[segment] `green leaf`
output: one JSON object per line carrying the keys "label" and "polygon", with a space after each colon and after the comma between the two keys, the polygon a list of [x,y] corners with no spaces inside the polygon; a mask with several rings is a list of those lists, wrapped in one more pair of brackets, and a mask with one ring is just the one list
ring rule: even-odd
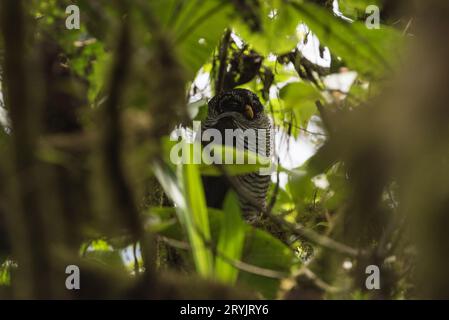
{"label": "green leaf", "polygon": [[210,233],[208,215],[204,192],[199,171],[198,165],[192,164],[184,164],[179,169],[179,175],[183,183],[183,189],[185,198],[187,202],[188,214],[186,211],[186,224],[191,243],[195,261],[199,274],[208,277],[212,275],[213,271],[213,264],[211,252],[206,243],[210,243]]}
{"label": "green leaf", "polygon": [[[224,145],[214,145],[210,148],[214,151],[214,155],[221,154],[222,164],[229,175],[238,175],[257,171],[265,169],[269,170],[271,163],[270,159],[247,150],[242,150]],[[222,173],[213,164],[209,165],[203,161],[201,165],[201,173],[205,175],[219,175]],[[209,159],[207,156],[202,159]]]}
{"label": "green leaf", "polygon": [[213,273],[213,261],[211,252],[208,246],[211,240],[209,223],[207,210],[202,183],[197,164],[184,164],[178,166],[177,181],[170,170],[168,166],[162,167],[158,164],[155,164],[155,173],[162,186],[169,196],[176,203],[176,210],[179,219],[188,236],[192,251],[193,258],[198,274],[204,277],[212,277]]}
{"label": "green leaf", "polygon": [[4,260],[6,261],[0,260],[0,286],[9,286],[11,283],[11,269],[13,268],[13,264],[11,260]]}
{"label": "green leaf", "polygon": [[88,96],[89,102],[93,102],[97,100],[99,94],[105,85],[105,80],[112,62],[112,55],[104,50],[103,46],[99,43],[94,45],[96,52],[95,59],[92,63],[92,72],[87,76],[89,83]]}
{"label": "green leaf", "polygon": [[112,251],[112,248],[107,241],[100,239],[96,240],[95,240],[90,243],[89,248],[93,250],[94,251]]}
{"label": "green leaf", "polygon": [[[254,227],[245,223],[245,237],[243,250],[240,260],[250,265],[275,271],[288,274],[292,266],[298,262],[292,250],[286,245],[268,232]],[[264,297],[270,299],[276,298],[277,293],[280,285],[280,280],[256,274],[246,271],[240,270],[238,276],[237,283],[253,290],[259,293]],[[228,213],[218,210],[209,208],[212,236],[213,242],[219,241],[220,234],[223,227],[222,224],[225,219],[224,215]]]}
{"label": "green leaf", "polygon": [[230,285],[234,284],[237,279],[238,273],[238,269],[231,265],[228,260],[224,259],[223,256],[229,259],[236,260],[240,260],[243,248],[246,228],[241,216],[241,212],[236,195],[232,192],[229,192],[225,200],[223,211],[224,211],[223,220],[221,223],[221,228],[217,248],[218,255],[216,256],[215,265],[215,275],[218,280],[222,282]]}
{"label": "green leaf", "polygon": [[227,2],[216,0],[193,0],[189,1],[177,0],[158,0],[150,2],[153,14],[157,18],[164,28],[173,37],[178,56],[188,72],[188,76],[191,80],[197,72],[210,56],[217,45],[224,31],[228,24],[231,7]]}
{"label": "green leaf", "polygon": [[315,114],[316,110],[315,102],[321,98],[320,92],[314,87],[312,85],[305,82],[296,82],[288,84],[280,90],[280,95],[284,102],[285,109],[286,108],[292,109],[296,118],[296,121],[300,123],[302,127],[306,127],[311,117]]}
{"label": "green leaf", "polygon": [[296,200],[296,205],[298,209],[304,211],[307,204],[313,201],[314,194],[316,189],[316,187],[312,180],[313,176],[311,176],[309,172],[303,169],[299,168],[291,171],[289,176],[288,189],[292,196],[292,198]]}
{"label": "green leaf", "polygon": [[[241,150],[229,146],[217,144],[211,145],[209,150],[205,150],[201,144],[197,143],[187,143],[183,140],[179,141],[173,141],[169,139],[164,139],[163,147],[164,149],[164,156],[167,163],[177,164],[186,163],[194,163],[199,164],[199,169],[202,175],[208,175],[215,176],[223,174],[215,165],[218,164],[222,165],[228,174],[233,175],[237,175],[271,169],[271,159],[247,150]],[[196,154],[195,158],[192,156]]]}
{"label": "green leaf", "polygon": [[346,16],[355,19],[365,16],[365,11],[368,6],[373,5],[380,7],[380,0],[339,0],[338,2],[340,11]]}
{"label": "green leaf", "polygon": [[94,261],[105,266],[114,267],[120,269],[125,268],[124,264],[119,252],[115,250],[113,251],[90,251],[86,252],[85,256],[83,257],[89,260]]}
{"label": "green leaf", "polygon": [[[248,230],[246,234],[245,248],[242,257],[242,261],[252,265],[288,274],[292,266],[295,262],[295,257],[292,250],[279,240],[265,231],[248,226]],[[270,299],[276,298],[280,283],[279,279],[270,278],[252,273],[240,271],[238,282],[244,284],[262,294],[265,298]]]}
{"label": "green leaf", "polygon": [[119,251],[115,250],[109,243],[101,239],[97,239],[99,240],[92,241],[87,248],[83,256],[83,258],[99,263],[106,266],[111,266],[119,269],[124,268],[124,264]]}
{"label": "green leaf", "polygon": [[177,221],[175,218],[176,214],[175,208],[167,207],[152,207],[144,215],[146,219],[145,224],[145,230],[155,233],[159,233],[175,225]]}
{"label": "green leaf", "polygon": [[[281,187],[277,190],[277,196],[274,207],[273,208],[273,212],[279,212],[292,210],[295,208],[295,204],[289,193]],[[275,184],[272,184],[270,194],[273,194],[275,188]]]}
{"label": "green leaf", "polygon": [[278,0],[269,0],[267,1],[261,1],[258,12],[261,22],[261,30],[256,32],[251,31],[249,27],[245,21],[239,20],[234,22],[233,26],[237,34],[254,47],[255,50],[266,56],[270,53],[281,54],[291,51],[297,44],[299,40],[296,30],[299,21],[296,14],[293,9],[282,1]]}
{"label": "green leaf", "polygon": [[184,240],[185,230],[181,225],[179,219],[174,219],[177,215],[177,208],[173,207],[154,207],[149,210],[148,214],[144,215],[151,221],[146,224],[146,230],[166,236],[166,237],[180,241]]}
{"label": "green leaf", "polygon": [[329,47],[332,52],[342,58],[347,65],[349,67],[368,77],[378,78],[384,75],[387,71],[391,70],[394,63],[398,57],[398,49],[400,45],[402,37],[398,31],[392,28],[382,25],[380,29],[368,29],[363,22],[357,22],[349,23],[335,16],[328,10],[316,5],[308,3],[300,3],[292,1],[291,4],[297,11],[301,20],[317,35],[323,45]]}
{"label": "green leaf", "polygon": [[[258,229],[245,223],[242,220],[242,224],[238,228],[243,227],[245,235],[243,250],[239,260],[254,266],[288,274],[292,266],[298,262],[292,250],[279,240],[272,235],[263,230]],[[266,298],[275,298],[279,289],[280,279],[275,279],[241,270],[238,273],[237,283],[245,286],[251,288],[262,295]],[[208,208],[212,243],[220,243],[224,228],[229,228],[224,226],[225,220],[229,218],[224,216],[232,212],[235,214],[235,204],[229,203],[229,207],[225,207],[225,211]],[[177,230],[176,226],[172,226],[167,229],[161,231],[161,235],[183,241],[182,235]],[[238,248],[233,246],[233,250]],[[224,244],[219,245],[224,247]]]}

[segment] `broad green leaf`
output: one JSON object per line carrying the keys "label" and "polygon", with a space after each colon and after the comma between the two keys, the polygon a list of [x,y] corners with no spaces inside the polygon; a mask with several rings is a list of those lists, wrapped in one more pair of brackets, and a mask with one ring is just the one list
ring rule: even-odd
{"label": "broad green leaf", "polygon": [[213,274],[213,261],[211,252],[207,245],[210,244],[210,230],[207,210],[201,178],[199,173],[198,166],[194,164],[186,164],[178,166],[177,181],[173,174],[167,166],[163,167],[156,163],[155,168],[155,173],[162,186],[170,198],[175,202],[177,214],[180,221],[188,236],[190,244],[192,248],[192,253],[197,272],[202,276],[210,278]]}
{"label": "broad green leaf", "polygon": [[227,261],[223,256],[229,259],[236,260],[240,260],[244,243],[246,227],[241,215],[241,211],[239,206],[238,199],[234,193],[230,191],[225,200],[223,209],[224,213],[222,217],[221,227],[217,247],[217,254],[215,262],[215,275],[218,280],[222,282],[230,285],[234,284],[237,279],[238,274],[238,270]]}
{"label": "broad green leaf", "polygon": [[88,98],[91,103],[97,100],[99,94],[105,85],[105,80],[112,62],[112,55],[108,52],[104,51],[102,45],[98,44],[94,44],[96,52],[96,57],[94,61],[92,61],[92,72],[87,76],[89,83]]}
{"label": "broad green leaf", "polygon": [[176,206],[178,217],[183,225],[185,225],[183,211],[187,210],[186,209],[186,203],[176,176],[167,164],[153,163],[153,168],[155,175],[168,197],[174,202]]}
{"label": "broad green leaf", "polygon": [[157,207],[153,207],[148,210],[148,212],[144,215],[146,219],[145,222],[145,230],[148,230],[150,232],[158,233],[163,231],[175,225],[177,221],[175,218],[176,214],[175,208]]}
{"label": "broad green leaf", "polygon": [[125,268],[124,264],[119,252],[115,250],[113,251],[105,251],[99,250],[101,251],[89,251],[85,254],[84,258],[89,260],[94,261],[105,266],[114,267],[119,269],[124,268]]}
{"label": "broad green leaf", "polygon": [[189,1],[179,0],[157,0],[149,2],[154,16],[158,18],[164,29],[173,37],[175,46],[179,58],[188,72],[188,76],[191,80],[196,73],[207,60],[215,49],[224,31],[228,24],[231,7],[229,2],[217,0],[193,0]]}
{"label": "broad green leaf", "polygon": [[151,232],[161,234],[169,238],[174,239],[180,241],[184,240],[185,230],[181,225],[179,219],[174,219],[177,215],[177,208],[173,207],[157,207],[151,208],[145,216],[147,218],[152,222],[147,223],[145,229]]}
{"label": "broad green leaf", "polygon": [[292,170],[289,176],[288,189],[291,194],[292,198],[296,200],[296,205],[299,210],[305,210],[306,204],[312,202],[316,188],[316,187],[312,180],[313,176],[310,175],[308,171],[298,168],[299,169]]}
{"label": "broad green leaf", "polygon": [[0,286],[9,286],[11,282],[11,270],[13,267],[13,262],[10,260],[5,260],[1,259],[0,262]]}
{"label": "broad green leaf", "polygon": [[111,246],[107,241],[101,239],[97,239],[99,240],[92,241],[89,246],[89,250],[90,249],[93,251],[112,251],[112,247]]}
{"label": "broad green leaf", "polygon": [[[210,147],[213,151],[214,155],[221,155],[220,157],[222,164],[227,172],[232,175],[238,175],[246,173],[255,172],[266,169],[266,170],[270,170],[271,163],[269,158],[259,155],[247,150],[242,150],[228,146],[218,145],[214,145]],[[207,163],[212,161],[208,154],[203,157],[203,162],[201,165],[201,172],[205,175],[220,175],[221,171],[216,168],[213,164],[208,165]]]}
{"label": "broad green leaf", "polygon": [[99,263],[103,265],[110,266],[117,268],[124,268],[124,264],[119,251],[114,249],[109,243],[101,239],[97,239],[99,240],[92,241],[87,248],[83,254],[83,258]]}
{"label": "broad green leaf", "polygon": [[314,87],[310,84],[303,82],[297,82],[288,84],[280,90],[280,95],[283,100],[285,108],[292,109],[296,118],[296,122],[300,124],[301,126],[306,127],[311,117],[315,114],[316,110],[315,102],[321,98],[320,92]]}
{"label": "broad green leaf", "polygon": [[208,214],[201,177],[199,171],[198,165],[192,164],[185,164],[178,168],[178,175],[181,179],[185,198],[187,203],[188,212],[186,214],[186,225],[193,251],[194,258],[199,274],[206,277],[212,276],[213,270],[213,264],[211,251],[207,246],[210,241],[210,234]]}
{"label": "broad green leaf", "polygon": [[[292,250],[278,239],[266,231],[259,229],[245,223],[245,240],[242,254],[240,260],[250,265],[275,271],[288,274],[293,265],[298,262]],[[264,297],[270,299],[275,299],[280,285],[280,280],[240,270],[238,276],[237,283],[253,290],[259,293]],[[218,210],[209,208],[212,236],[213,242],[218,241],[222,228],[221,224],[224,220],[223,216],[225,212]]]}
{"label": "broad green leaf", "polygon": [[[275,204],[273,208],[273,212],[277,212],[288,211],[294,209],[295,207],[294,201],[289,193],[281,187],[279,185],[279,188],[277,192],[277,196]],[[273,194],[273,189],[275,188],[275,184],[272,184],[271,189],[271,194]]]}
{"label": "broad green leaf", "polygon": [[339,0],[338,2],[340,11],[346,16],[350,18],[356,19],[365,16],[366,8],[371,5],[375,5],[379,7],[380,9],[380,0]]}
{"label": "broad green leaf", "polygon": [[261,23],[261,30],[255,32],[251,31],[248,25],[240,19],[234,22],[233,26],[237,34],[250,44],[260,53],[266,56],[270,53],[275,53],[280,54],[288,52],[294,48],[300,40],[297,35],[296,28],[299,22],[296,14],[293,9],[282,1],[278,0],[265,0],[260,2],[260,7],[258,12]]}
{"label": "broad green leaf", "polygon": [[[295,262],[295,257],[293,251],[283,243],[272,235],[262,230],[248,226],[248,230],[246,236],[245,247],[242,256],[242,261],[255,266],[288,274],[292,266]],[[279,279],[270,278],[252,273],[240,271],[238,282],[244,284],[248,287],[253,289],[262,294],[265,298],[270,299],[276,298],[280,283]]]}
{"label": "broad green leaf", "polygon": [[[263,230],[261,230],[242,222],[244,227],[245,237],[243,251],[241,256],[238,260],[242,261],[250,265],[288,274],[292,266],[298,262],[292,250],[279,240],[272,235]],[[279,288],[280,280],[271,278],[241,270],[239,270],[237,281],[237,285],[239,284],[252,289],[259,293],[266,298],[275,298]],[[226,218],[224,211],[208,208],[212,243],[218,243],[222,234],[223,224]],[[183,240],[182,234],[178,230],[176,226],[171,226],[161,232],[162,235],[179,240]]]}
{"label": "broad green leaf", "polygon": [[332,52],[343,59],[346,64],[351,68],[368,77],[375,78],[379,78],[387,72],[392,70],[394,64],[398,57],[398,51],[401,41],[401,37],[398,31],[392,28],[382,25],[380,29],[368,29],[363,22],[355,22],[351,23],[343,20],[333,15],[332,12],[314,4],[306,3],[301,3],[292,1],[291,4],[296,10],[300,18],[318,37],[323,45],[329,47]]}

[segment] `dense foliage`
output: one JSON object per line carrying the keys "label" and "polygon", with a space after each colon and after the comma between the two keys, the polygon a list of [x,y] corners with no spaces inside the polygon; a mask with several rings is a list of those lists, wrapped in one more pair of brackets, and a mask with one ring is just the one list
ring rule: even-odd
{"label": "dense foliage", "polygon": [[[440,89],[421,88],[409,74],[421,57],[405,53],[415,28],[411,3],[401,8],[401,1],[233,0],[146,0],[124,1],[88,0],[1,1],[0,72],[5,112],[0,138],[0,297],[117,298],[343,298],[347,299],[437,297],[448,296],[448,283],[445,276],[444,231],[435,231],[447,221],[445,209],[448,197],[446,160],[447,116],[437,97]],[[187,135],[193,120],[203,120],[207,113],[207,101],[216,93],[240,86],[256,92],[270,117],[276,132],[273,181],[260,223],[250,224],[242,218],[234,192],[227,195],[223,210],[207,208],[200,175],[233,175],[259,169],[259,164],[238,166],[176,165],[170,162],[170,134],[179,125]],[[65,290],[66,265],[80,266],[82,283],[80,291]],[[80,29],[66,29],[66,7],[74,2],[80,9]],[[380,267],[381,289],[369,290],[365,284],[369,264]],[[381,27],[373,30],[365,25],[367,5],[380,7]],[[420,48],[430,48],[440,40],[428,35],[443,22],[424,28]],[[428,82],[438,84],[438,66],[418,75]],[[443,2],[431,1],[435,9],[423,9],[422,13],[444,11]],[[426,101],[433,101],[433,109],[422,111]]]}

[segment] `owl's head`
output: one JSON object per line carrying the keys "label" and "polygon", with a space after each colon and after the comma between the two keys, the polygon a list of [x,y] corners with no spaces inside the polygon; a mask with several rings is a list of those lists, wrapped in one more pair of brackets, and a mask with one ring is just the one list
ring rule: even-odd
{"label": "owl's head", "polygon": [[258,120],[263,114],[264,109],[256,94],[248,90],[244,89],[232,89],[234,90],[227,91],[217,95],[209,101],[209,112],[213,113],[216,116],[221,116],[227,114],[240,113],[243,117],[249,121]]}

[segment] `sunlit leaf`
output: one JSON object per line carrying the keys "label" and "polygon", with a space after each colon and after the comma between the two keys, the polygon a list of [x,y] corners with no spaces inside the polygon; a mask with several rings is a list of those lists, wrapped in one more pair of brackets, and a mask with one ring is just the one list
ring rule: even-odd
{"label": "sunlit leaf", "polygon": [[186,220],[187,224],[186,224],[193,250],[194,258],[198,272],[202,275],[208,277],[212,275],[213,271],[213,264],[211,250],[207,247],[207,243],[210,243],[210,235],[209,222],[206,203],[198,165],[192,164],[184,164],[179,169],[179,174],[182,178],[184,196],[187,202],[188,212]]}
{"label": "sunlit leaf", "polygon": [[392,70],[394,64],[398,57],[398,51],[401,41],[401,36],[395,29],[382,25],[380,29],[368,29],[363,22],[352,22],[345,21],[333,15],[332,12],[314,4],[291,1],[292,5],[296,10],[301,20],[316,34],[323,45],[328,46],[333,53],[342,58],[347,65],[362,74],[366,76],[377,78]]}
{"label": "sunlit leaf", "polygon": [[[244,252],[242,256],[242,260],[249,264],[283,273],[288,274],[295,260],[292,250],[279,240],[265,231],[255,228],[251,228],[247,231]],[[270,278],[248,272],[240,272],[238,281],[261,293],[265,298],[272,299],[276,298],[280,283],[279,279]]]}
{"label": "sunlit leaf", "polygon": [[[261,230],[242,222],[239,228],[244,227],[245,238],[242,254],[237,261],[242,261],[249,265],[267,269],[273,271],[288,274],[292,266],[298,263],[292,250],[279,240],[272,235],[263,230]],[[245,286],[251,288],[266,298],[275,298],[280,286],[280,280],[245,271],[239,269],[237,283]],[[218,243],[222,235],[223,225],[226,218],[224,211],[208,208],[212,243]],[[179,240],[183,240],[183,236],[175,226],[171,226],[161,232],[162,235]],[[228,207],[231,211],[232,206]]]}
{"label": "sunlit leaf", "polygon": [[350,18],[356,19],[364,16],[366,11],[366,8],[371,5],[375,5],[379,7],[380,9],[380,0],[339,0],[338,3],[340,11],[346,16]]}
{"label": "sunlit leaf", "polygon": [[228,193],[224,203],[223,211],[224,213],[222,218],[221,227],[217,248],[218,255],[216,256],[215,265],[215,275],[218,280],[230,285],[231,285],[236,281],[238,274],[238,269],[231,265],[223,256],[232,260],[240,260],[241,255],[244,243],[246,227],[241,215],[241,211],[239,206],[238,199],[234,193]]}
{"label": "sunlit leaf", "polygon": [[321,98],[321,93],[310,84],[303,82],[294,82],[296,83],[291,83],[282,88],[280,92],[280,95],[284,102],[284,106],[289,109],[292,109],[296,118],[296,122],[305,127],[310,119],[316,112],[316,107],[315,102]]}
{"label": "sunlit leaf", "polygon": [[299,210],[305,210],[306,203],[312,202],[315,193],[316,187],[312,180],[313,176],[311,176],[309,172],[298,168],[299,169],[292,170],[289,176],[288,188],[291,194],[293,199],[295,199],[296,205]]}
{"label": "sunlit leaf", "polygon": [[237,175],[246,173],[271,170],[271,159],[247,150],[242,150],[224,145],[214,144],[210,146],[210,149],[205,149],[200,143],[187,143],[183,140],[179,141],[172,141],[166,138],[164,141],[164,154],[167,162],[172,164],[191,163],[199,164],[199,169],[202,175],[210,175],[215,176],[224,174],[216,165],[221,165],[228,175]]}
{"label": "sunlit leaf", "polygon": [[198,0],[194,1],[172,0],[157,0],[150,3],[153,13],[158,19],[163,26],[173,37],[178,56],[189,74],[189,78],[193,79],[195,74],[208,59],[217,45],[224,30],[228,24],[231,7],[228,2],[216,0]]}
{"label": "sunlit leaf", "polygon": [[156,165],[157,168],[155,172],[163,188],[177,205],[177,213],[180,221],[188,235],[197,272],[204,277],[211,277],[213,274],[213,261],[211,252],[207,245],[210,241],[210,230],[207,209],[201,180],[197,165],[193,164],[178,165],[177,181],[168,167],[162,167]]}
{"label": "sunlit leaf", "polygon": [[279,54],[288,52],[296,46],[299,40],[296,30],[299,21],[293,9],[282,1],[276,0],[270,0],[266,1],[261,1],[258,12],[261,22],[260,30],[253,32],[245,21],[239,20],[234,23],[234,28],[238,35],[253,46],[259,52],[264,55],[271,53],[275,53]]}
{"label": "sunlit leaf", "polygon": [[99,263],[103,265],[118,268],[124,268],[124,264],[119,251],[114,249],[109,243],[102,239],[98,239],[91,242],[83,254],[83,258]]}

